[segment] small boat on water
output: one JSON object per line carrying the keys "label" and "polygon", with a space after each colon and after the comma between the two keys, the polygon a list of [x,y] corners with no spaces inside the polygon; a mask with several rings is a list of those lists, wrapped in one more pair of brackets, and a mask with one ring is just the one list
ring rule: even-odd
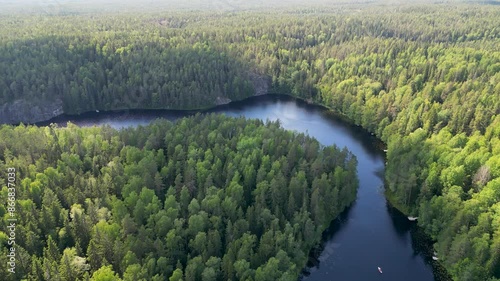
{"label": "small boat on water", "polygon": [[409,216],[408,219],[410,221],[415,221],[419,218],[417,217],[413,217]]}
{"label": "small boat on water", "polygon": [[379,267],[378,266],[378,271],[381,273],[383,273],[381,268]]}

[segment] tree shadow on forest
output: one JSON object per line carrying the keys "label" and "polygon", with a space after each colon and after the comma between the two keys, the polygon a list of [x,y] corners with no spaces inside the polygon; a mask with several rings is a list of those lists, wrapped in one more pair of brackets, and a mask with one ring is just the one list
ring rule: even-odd
{"label": "tree shadow on forest", "polygon": [[49,119],[62,113],[73,115],[77,115],[87,112],[135,109],[175,109],[190,110],[208,108],[224,102],[243,99],[254,95],[255,80],[250,71],[251,64],[228,52],[225,47],[215,42],[179,43],[173,42],[159,44],[164,38],[157,42],[148,37],[139,43],[127,44],[133,40],[118,33],[114,35],[114,41],[99,39],[100,33],[96,31],[96,36],[80,35],[63,36],[59,35],[46,35],[28,39],[16,39],[0,46],[0,53],[5,63],[0,63],[0,76],[7,92],[0,100],[0,104],[21,100],[26,101],[25,112],[29,113],[30,109],[44,101],[62,101],[62,107],[58,114],[45,117],[41,116],[36,122]]}

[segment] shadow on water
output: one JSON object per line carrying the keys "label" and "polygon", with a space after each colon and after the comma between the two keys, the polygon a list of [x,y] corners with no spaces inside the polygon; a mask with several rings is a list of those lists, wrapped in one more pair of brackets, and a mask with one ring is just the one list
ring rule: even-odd
{"label": "shadow on water", "polygon": [[336,234],[342,229],[349,223],[350,213],[357,202],[353,202],[350,206],[345,209],[337,218],[333,220],[328,228],[323,232],[321,242],[311,250],[309,254],[308,261],[305,268],[303,269],[299,280],[310,275],[312,270],[318,269],[321,264],[320,257],[324,252],[325,248],[329,241],[332,241]]}
{"label": "shadow on water", "polygon": [[[46,121],[35,123],[38,126],[47,126],[53,123],[61,127],[66,126],[67,121],[80,126],[89,126],[124,122],[125,126],[130,125],[135,126],[137,121],[151,122],[152,121],[159,118],[163,118],[172,121],[188,116],[196,114],[199,111],[170,110],[152,109],[125,109],[120,110],[101,112],[87,112],[77,115],[70,115],[64,114]],[[133,119],[134,121],[126,122]]]}
{"label": "shadow on water", "polygon": [[407,236],[406,235],[416,223],[414,222],[409,221],[407,217],[402,213],[387,202],[386,205],[387,211],[389,215],[392,220],[394,229],[398,236],[403,239]]}
{"label": "shadow on water", "polygon": [[386,148],[385,144],[372,133],[370,133],[365,129],[358,125],[354,124],[344,117],[339,115],[332,111],[324,107],[320,107],[323,117],[330,122],[333,122],[336,126],[344,128],[346,130],[360,142],[363,147],[368,148],[367,151],[368,154],[373,157],[378,156],[382,154],[381,152]]}
{"label": "shadow on water", "polygon": [[405,215],[387,202],[386,207],[389,214],[392,220],[395,231],[401,239],[405,240],[408,232],[410,234],[411,244],[413,251],[413,257],[418,258],[416,257],[422,256],[425,264],[431,266],[434,276],[435,281],[452,281],[451,277],[440,263],[432,259],[434,252],[433,246],[434,242],[429,235],[425,234],[423,230],[418,226],[417,222],[409,221]]}

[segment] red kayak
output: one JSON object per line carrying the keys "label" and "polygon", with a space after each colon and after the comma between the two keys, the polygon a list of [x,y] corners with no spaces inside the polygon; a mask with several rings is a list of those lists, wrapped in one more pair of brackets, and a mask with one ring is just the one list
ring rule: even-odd
{"label": "red kayak", "polygon": [[378,271],[381,273],[383,273],[380,267],[378,267]]}

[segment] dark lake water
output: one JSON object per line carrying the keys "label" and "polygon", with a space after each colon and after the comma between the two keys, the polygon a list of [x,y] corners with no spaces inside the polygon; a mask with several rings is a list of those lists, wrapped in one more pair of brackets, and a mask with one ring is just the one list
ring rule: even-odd
{"label": "dark lake water", "polygon": [[[358,173],[360,185],[356,200],[349,209],[342,213],[324,234],[322,245],[311,253],[310,261],[301,279],[311,281],[369,281],[374,280],[397,281],[438,281],[438,276],[434,277],[431,257],[420,239],[416,239],[417,227],[399,212],[388,205],[383,193],[384,153],[376,139],[361,128],[347,124],[334,116],[322,107],[311,105],[287,96],[267,95],[225,105],[203,112],[215,112],[231,116],[275,120],[279,119],[285,129],[308,133],[324,145],[335,144],[340,147],[347,147],[358,159]],[[129,111],[98,113],[89,113],[78,116],[62,116],[49,121],[63,125],[68,121],[81,126],[87,126],[107,124],[116,128],[141,125],[146,125],[158,117],[174,120],[194,113],[195,112],[156,110],[134,110]],[[383,275],[378,272],[377,267],[382,267]]]}

